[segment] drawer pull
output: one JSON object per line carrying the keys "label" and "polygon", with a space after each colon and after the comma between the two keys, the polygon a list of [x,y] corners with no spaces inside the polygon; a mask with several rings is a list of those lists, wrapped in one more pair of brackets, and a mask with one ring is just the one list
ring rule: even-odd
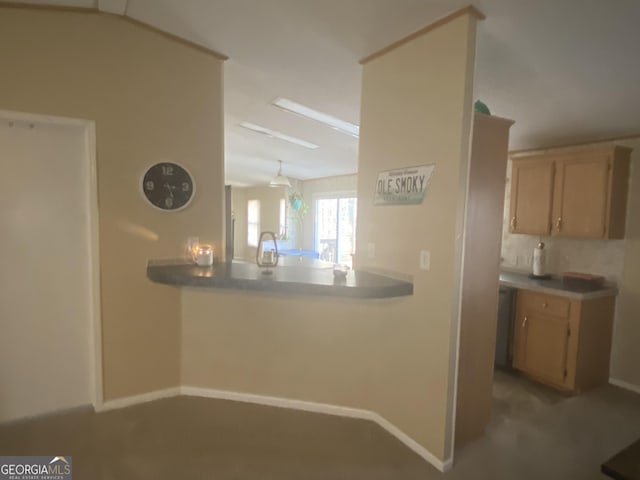
{"label": "drawer pull", "polygon": [[522,326],[522,328],[526,328],[527,320],[527,316],[525,315],[523,319]]}
{"label": "drawer pull", "polygon": [[562,217],[558,217],[556,221],[556,229],[558,232],[561,231],[562,223]]}

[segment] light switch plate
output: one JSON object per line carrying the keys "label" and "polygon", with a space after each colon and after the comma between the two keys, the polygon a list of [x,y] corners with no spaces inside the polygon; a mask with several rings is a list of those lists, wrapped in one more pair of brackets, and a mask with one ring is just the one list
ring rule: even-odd
{"label": "light switch plate", "polygon": [[421,250],[420,252],[419,263],[420,269],[425,270],[430,270],[430,251],[426,250]]}

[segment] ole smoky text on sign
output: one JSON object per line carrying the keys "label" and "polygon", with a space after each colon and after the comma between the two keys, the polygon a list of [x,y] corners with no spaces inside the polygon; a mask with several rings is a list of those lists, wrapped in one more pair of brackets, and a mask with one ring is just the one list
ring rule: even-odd
{"label": "ole smoky text on sign", "polygon": [[374,199],[374,205],[416,205],[422,203],[436,164],[429,164],[418,166],[391,170],[379,172],[376,184]]}

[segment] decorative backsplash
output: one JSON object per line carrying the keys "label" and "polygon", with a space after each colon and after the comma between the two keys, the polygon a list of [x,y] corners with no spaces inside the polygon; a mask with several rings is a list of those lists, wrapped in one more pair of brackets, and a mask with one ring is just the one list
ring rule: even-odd
{"label": "decorative backsplash", "polygon": [[546,272],[553,274],[557,274],[568,271],[574,271],[601,275],[605,276],[607,280],[619,283],[621,279],[624,263],[625,240],[593,240],[546,237],[518,234],[510,234],[508,226],[510,194],[511,160],[508,164],[503,225],[502,251],[502,268],[531,272],[532,268],[531,264],[533,255],[533,250],[540,241],[544,241],[547,251]]}

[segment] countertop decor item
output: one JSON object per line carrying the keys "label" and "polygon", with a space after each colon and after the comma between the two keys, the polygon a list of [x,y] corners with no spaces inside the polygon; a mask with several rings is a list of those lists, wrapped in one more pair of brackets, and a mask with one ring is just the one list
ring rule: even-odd
{"label": "countertop decor item", "polygon": [[561,274],[562,284],[569,287],[598,290],[604,285],[605,278],[603,276],[576,272],[565,272]]}
{"label": "countertop decor item", "polygon": [[195,263],[199,266],[213,266],[213,246],[204,244],[206,245],[198,245],[195,251]]}
{"label": "countertop decor item", "polygon": [[[271,274],[272,270],[270,269],[278,265],[279,256],[276,237],[275,233],[271,231],[263,231],[260,235],[256,252],[256,264],[260,267],[266,269],[261,272],[264,274]],[[264,250],[264,241],[265,237],[271,237],[274,249],[272,250]]]}
{"label": "countertop decor item", "polygon": [[194,236],[188,237],[185,246],[185,259],[190,263],[195,263],[196,259],[196,255],[199,244],[199,238]]}
{"label": "countertop decor item", "polygon": [[541,240],[534,249],[533,256],[533,278],[548,278],[546,274],[546,254],[545,245]]}
{"label": "countertop decor item", "polygon": [[348,266],[340,264],[335,264],[333,268],[333,274],[336,279],[342,279],[346,278],[349,268]]}
{"label": "countertop decor item", "polygon": [[148,168],[143,177],[141,185],[143,194],[149,203],[153,206],[164,211],[177,211],[186,207],[192,201],[195,191],[195,184],[191,175],[184,167],[176,163],[170,162],[161,162],[153,165]]}

